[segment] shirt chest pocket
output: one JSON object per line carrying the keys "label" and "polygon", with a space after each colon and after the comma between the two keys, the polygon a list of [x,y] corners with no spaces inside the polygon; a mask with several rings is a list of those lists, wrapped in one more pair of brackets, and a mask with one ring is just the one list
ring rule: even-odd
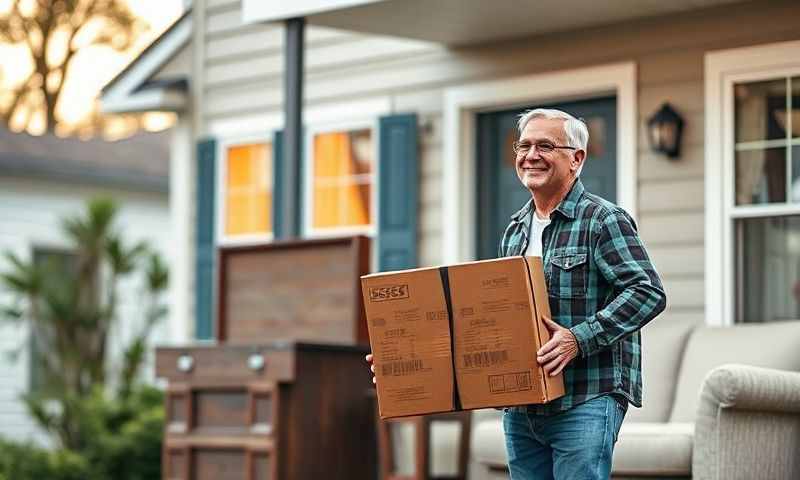
{"label": "shirt chest pocket", "polygon": [[552,253],[550,260],[550,281],[547,283],[550,289],[549,294],[561,298],[566,298],[585,297],[587,292],[588,280],[588,270],[589,266],[588,257],[588,252],[583,248],[571,248],[562,250],[560,249]]}

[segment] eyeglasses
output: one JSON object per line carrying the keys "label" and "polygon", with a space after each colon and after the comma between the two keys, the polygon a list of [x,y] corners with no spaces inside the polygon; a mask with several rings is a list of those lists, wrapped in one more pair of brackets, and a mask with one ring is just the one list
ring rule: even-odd
{"label": "eyeglasses", "polygon": [[526,142],[519,142],[515,141],[512,145],[513,150],[517,156],[526,156],[530,150],[535,147],[537,151],[543,154],[547,154],[552,152],[556,149],[578,150],[576,147],[555,145],[549,142],[541,142],[534,144]]}

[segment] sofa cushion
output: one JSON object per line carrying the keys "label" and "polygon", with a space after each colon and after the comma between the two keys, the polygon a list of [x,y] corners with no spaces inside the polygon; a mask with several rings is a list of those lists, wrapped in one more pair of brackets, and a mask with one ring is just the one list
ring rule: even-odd
{"label": "sofa cushion", "polygon": [[682,362],[673,409],[669,420],[675,422],[694,422],[699,401],[699,396],[703,380],[712,369],[726,363],[736,363],[762,367],[796,371],[800,369],[800,321],[788,321],[757,324],[743,324],[732,327],[704,327],[694,330],[690,336]]}
{"label": "sofa cushion", "polygon": [[680,364],[689,334],[698,323],[697,317],[673,315],[666,313],[655,319],[642,329],[642,367],[643,395],[642,408],[630,408],[626,416],[626,422],[667,422],[673,402]]}
{"label": "sofa cushion", "polygon": [[505,441],[502,423],[502,419],[488,419],[472,423],[470,454],[471,460],[484,464],[503,466],[507,464],[507,457],[505,447]]}
{"label": "sofa cushion", "polygon": [[690,474],[691,466],[694,425],[690,423],[653,423],[631,422],[623,422],[615,449],[612,464],[612,474],[617,475],[673,475],[678,476]]}

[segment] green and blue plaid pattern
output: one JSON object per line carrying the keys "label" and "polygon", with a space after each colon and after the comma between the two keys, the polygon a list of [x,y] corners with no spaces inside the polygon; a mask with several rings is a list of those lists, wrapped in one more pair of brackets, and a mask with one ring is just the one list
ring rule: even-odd
{"label": "green and blue plaid pattern", "polygon": [[[576,180],[570,192],[551,215],[551,222],[545,229],[542,237],[544,271],[548,289],[551,314],[555,322],[570,329],[579,343],[580,353],[564,370],[565,396],[545,405],[529,405],[529,411],[542,414],[557,413],[604,394],[621,395],[637,407],[641,406],[642,389],[640,328],[658,315],[666,307],[666,298],[661,281],[637,233],[634,221],[623,209],[595,195],[586,192],[580,180]],[[523,255],[527,248],[533,209],[531,199],[523,208],[513,215],[500,243],[499,257]]]}

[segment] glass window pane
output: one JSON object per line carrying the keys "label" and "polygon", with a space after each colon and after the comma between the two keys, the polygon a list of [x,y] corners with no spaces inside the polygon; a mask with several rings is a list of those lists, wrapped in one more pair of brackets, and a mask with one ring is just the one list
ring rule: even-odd
{"label": "glass window pane", "polygon": [[346,163],[345,159],[349,156],[349,143],[346,134],[342,133],[328,133],[315,135],[314,144],[314,170],[315,178],[335,177],[345,174]]}
{"label": "glass window pane", "polygon": [[737,322],[765,322],[800,318],[800,216],[786,216],[782,217],[739,219],[735,221],[736,285],[735,297]]}
{"label": "glass window pane", "polygon": [[374,145],[371,129],[358,130],[318,134],[314,136],[313,201],[313,227],[318,228],[371,225],[371,205],[370,196],[372,177],[374,166]]}
{"label": "glass window pane", "polygon": [[264,234],[270,233],[272,229],[271,209],[272,205],[271,193],[272,179],[272,144],[246,144],[233,146],[227,149],[226,170],[226,189],[224,193],[225,209],[225,234],[231,236],[241,235]]}
{"label": "glass window pane", "polygon": [[778,122],[778,114],[782,111],[785,115],[787,95],[785,78],[775,80],[737,84],[734,88],[735,106],[735,118],[736,126],[735,139],[736,143],[786,138],[786,132]]}
{"label": "glass window pane", "polygon": [[791,90],[792,94],[791,105],[792,110],[791,121],[792,138],[800,138],[800,76],[791,78]]}
{"label": "glass window pane", "polygon": [[313,226],[317,228],[331,227],[339,225],[339,207],[341,203],[338,198],[339,194],[339,188],[334,186],[316,186],[314,190],[314,205]]}
{"label": "glass window pane", "polygon": [[227,166],[227,183],[228,187],[238,187],[245,186],[251,183],[253,175],[252,168],[252,163],[248,146],[237,146],[228,149]]}
{"label": "glass window pane", "polygon": [[736,205],[763,204],[786,201],[786,148],[760,149],[736,152],[735,169]]}
{"label": "glass window pane", "polygon": [[794,145],[791,150],[792,170],[791,197],[791,201],[795,203],[800,203],[800,146]]}
{"label": "glass window pane", "polygon": [[350,132],[350,140],[352,159],[349,163],[352,165],[351,174],[367,174],[372,172],[373,166],[373,144],[370,130],[359,130]]}
{"label": "glass window pane", "polygon": [[227,196],[226,207],[226,234],[231,235],[238,235],[248,233],[248,227],[247,223],[250,209],[250,199],[248,195],[244,194],[231,193]]}
{"label": "glass window pane", "polygon": [[345,187],[345,192],[347,196],[347,204],[345,213],[344,224],[349,226],[370,225],[370,203],[371,185],[362,185],[352,184]]}

